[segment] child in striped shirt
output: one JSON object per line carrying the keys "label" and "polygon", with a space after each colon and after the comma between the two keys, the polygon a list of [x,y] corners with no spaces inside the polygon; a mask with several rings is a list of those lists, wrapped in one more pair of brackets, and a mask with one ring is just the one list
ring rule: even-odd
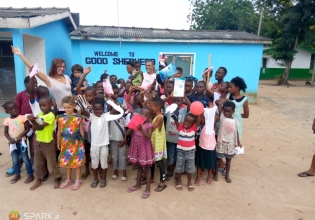
{"label": "child in striped shirt", "polygon": [[181,191],[182,189],[181,180],[181,176],[184,171],[188,172],[187,173],[188,181],[188,190],[193,192],[194,187],[191,181],[192,175],[195,171],[195,160],[194,162],[196,148],[195,143],[195,134],[200,123],[200,116],[196,116],[190,113],[185,116],[183,123],[178,123],[178,117],[173,114],[172,116],[177,126],[179,133],[177,148],[177,157],[175,171],[177,175],[177,179],[175,188]]}

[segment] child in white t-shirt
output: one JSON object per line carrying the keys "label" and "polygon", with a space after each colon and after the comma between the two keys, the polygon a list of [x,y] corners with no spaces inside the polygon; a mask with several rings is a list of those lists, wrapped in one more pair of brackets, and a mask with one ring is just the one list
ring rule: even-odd
{"label": "child in white t-shirt", "polygon": [[86,110],[87,104],[86,100],[81,96],[79,96],[79,102],[81,102],[83,107],[84,108],[82,112],[84,116],[88,118],[91,122],[92,126],[91,127],[91,147],[90,152],[94,179],[91,185],[92,188],[96,188],[99,182],[98,173],[98,168],[99,162],[101,165],[102,173],[100,183],[100,188],[106,187],[106,176],[108,165],[107,161],[108,153],[109,137],[109,133],[108,122],[114,120],[121,118],[123,115],[124,111],[121,107],[116,105],[110,98],[107,102],[108,105],[112,106],[113,110],[104,114],[104,100],[96,99],[93,103],[93,114]]}

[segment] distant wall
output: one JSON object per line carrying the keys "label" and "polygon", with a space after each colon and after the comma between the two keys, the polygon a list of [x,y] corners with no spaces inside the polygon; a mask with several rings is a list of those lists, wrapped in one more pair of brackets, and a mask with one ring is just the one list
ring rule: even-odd
{"label": "distant wall", "polygon": [[[200,79],[203,71],[208,65],[208,54],[212,54],[211,66],[215,67],[214,72],[221,66],[228,68],[228,73],[225,80],[229,81],[233,77],[238,76],[243,77],[247,84],[251,102],[254,102],[258,91],[258,85],[260,70],[260,66],[263,49],[263,45],[253,44],[216,44],[194,43],[170,43],[148,42],[121,42],[121,47],[119,42],[79,40],[72,40],[72,64],[78,63],[86,67],[92,65],[92,72],[87,76],[90,83],[99,80],[101,74],[107,69],[109,74],[114,74],[121,78],[127,79],[128,75],[126,71],[126,65],[122,62],[122,58],[131,59],[129,58],[144,59],[155,59],[156,63],[158,62],[158,56],[160,52],[177,53],[195,53],[194,71],[192,74]],[[98,61],[104,64],[89,64],[90,58],[99,58]],[[107,56],[102,56],[97,55],[98,51],[102,51],[104,55],[106,51]],[[117,54],[117,56],[108,56],[110,54]],[[145,72],[145,67],[143,64],[142,71]],[[213,75],[212,82],[216,81]]]}

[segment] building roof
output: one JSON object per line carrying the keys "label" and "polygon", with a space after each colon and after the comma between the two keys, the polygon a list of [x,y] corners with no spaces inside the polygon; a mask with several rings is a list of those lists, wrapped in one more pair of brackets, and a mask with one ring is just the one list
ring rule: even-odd
{"label": "building roof", "polygon": [[54,7],[48,8],[43,8],[39,7],[35,8],[25,8],[27,7],[22,8],[2,7],[0,7],[0,17],[9,18],[27,18],[40,16],[56,14],[70,11],[70,9],[68,8],[58,8]]}
{"label": "building roof", "polygon": [[0,7],[0,28],[30,28],[45,24],[51,22],[58,20],[65,19],[66,17],[67,26],[72,27],[71,31],[75,29],[79,24],[78,20],[74,21],[71,15],[78,15],[75,13],[71,13],[69,8],[55,8],[57,7],[43,8],[39,7],[33,8],[26,8],[28,7],[20,8],[4,7]]}
{"label": "building roof", "polygon": [[222,42],[229,43],[246,43],[267,44],[271,44],[271,39],[259,36],[249,33],[242,31],[210,31],[184,30],[164,29],[148,28],[128,27],[106,26],[80,26],[79,28],[70,33],[72,39],[84,39],[99,40],[104,39],[110,41],[118,40],[125,41],[153,41],[160,42],[162,41],[167,42],[171,41],[178,42],[203,42],[218,43]]}

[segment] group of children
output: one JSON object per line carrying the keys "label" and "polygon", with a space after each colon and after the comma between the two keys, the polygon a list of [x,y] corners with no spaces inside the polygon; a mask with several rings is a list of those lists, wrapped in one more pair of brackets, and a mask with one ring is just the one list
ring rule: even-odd
{"label": "group of children", "polygon": [[[3,104],[6,113],[11,115],[4,122],[5,128],[4,133],[9,142],[10,150],[12,157],[14,178],[10,181],[13,185],[21,178],[20,174],[21,164],[25,163],[28,176],[24,183],[31,183],[36,177],[35,184],[29,189],[34,190],[42,184],[49,176],[48,167],[54,177],[54,188],[64,189],[69,187],[73,190],[78,190],[82,184],[82,179],[86,179],[90,174],[90,161],[93,175],[93,180],[90,186],[104,188],[107,184],[106,179],[108,164],[112,164],[113,175],[111,179],[116,181],[119,175],[118,170],[122,170],[121,181],[127,182],[126,164],[134,164],[133,170],[137,170],[136,184],[127,190],[133,192],[141,189],[141,185],[147,185],[141,197],[147,199],[150,195],[150,184],[154,182],[155,167],[156,163],[160,174],[156,192],[161,192],[167,188],[166,181],[170,180],[175,173],[175,189],[183,190],[181,176],[185,174],[188,179],[187,187],[189,191],[194,191],[194,185],[199,186],[204,170],[208,170],[207,184],[211,185],[213,180],[218,181],[218,168],[223,166],[226,182],[231,183],[230,173],[231,159],[235,156],[234,148],[241,145],[240,141],[242,132],[242,118],[247,118],[249,113],[247,98],[240,93],[248,88],[241,77],[235,77],[229,82],[220,81],[220,73],[228,73],[223,66],[218,69],[216,75],[218,82],[212,85],[204,74],[202,81],[195,81],[190,78],[185,79],[185,97],[173,97],[174,83],[173,78],[166,79],[163,85],[155,86],[156,82],[146,90],[140,88],[143,75],[138,65],[130,62],[127,66],[127,70],[130,75],[129,80],[119,79],[114,75],[102,74],[99,81],[89,87],[86,77],[91,71],[90,67],[83,70],[82,66],[76,64],[72,68],[72,96],[62,97],[62,104],[64,112],[57,114],[57,107],[47,88],[42,86],[37,86],[36,77],[25,77],[26,90],[18,94],[15,102],[9,101]],[[190,105],[196,101],[201,102],[204,108],[203,114],[195,115],[190,112]],[[137,115],[143,119],[143,123],[132,129],[128,127],[128,122]],[[103,79],[109,79],[112,86],[113,94],[109,95],[104,92]],[[61,175],[59,168],[66,168],[66,179],[61,183]],[[175,77],[181,77],[183,71],[179,67]],[[75,181],[71,179],[71,169],[75,170]],[[176,103],[176,109],[171,112],[167,109]],[[192,177],[198,167],[196,178],[193,184]],[[23,111],[17,107],[22,105],[28,111]],[[85,164],[85,172],[81,174],[81,168]],[[28,155],[28,148],[30,148],[31,160]],[[109,152],[112,158],[108,162]],[[164,165],[166,159],[167,169]]]}

